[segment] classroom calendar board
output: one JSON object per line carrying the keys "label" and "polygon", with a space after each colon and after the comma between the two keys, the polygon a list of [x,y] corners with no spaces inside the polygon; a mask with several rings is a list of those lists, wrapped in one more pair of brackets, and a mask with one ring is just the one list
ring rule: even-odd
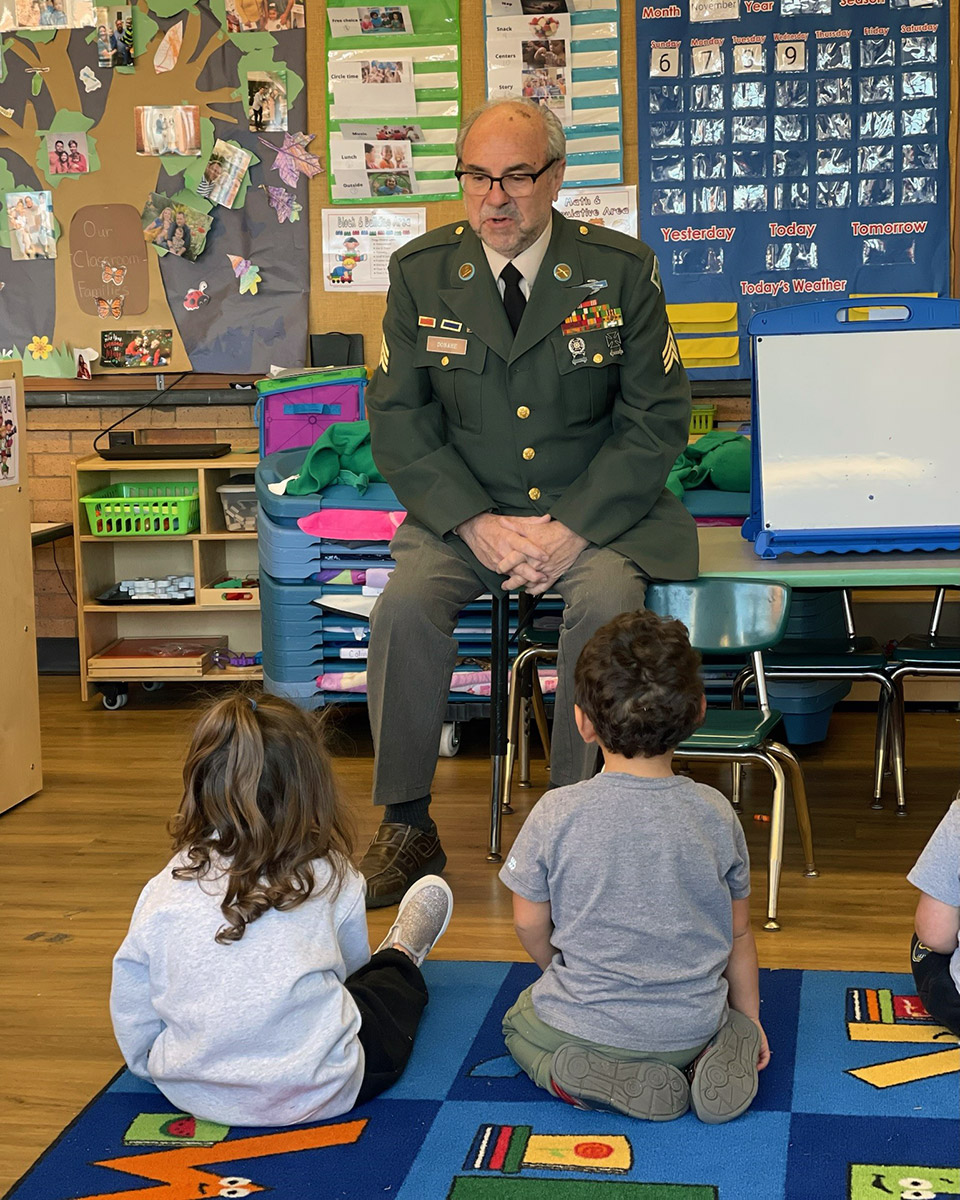
{"label": "classroom calendar board", "polygon": [[948,7],[911,0],[691,0],[689,4],[638,5],[640,236],[657,251],[681,356],[695,378],[747,378],[750,373],[746,325],[756,313],[781,305],[870,294],[949,294],[949,197],[950,33]]}

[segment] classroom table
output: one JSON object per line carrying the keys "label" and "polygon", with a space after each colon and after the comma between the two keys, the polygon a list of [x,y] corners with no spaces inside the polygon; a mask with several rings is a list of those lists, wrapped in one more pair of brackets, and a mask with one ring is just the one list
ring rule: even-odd
{"label": "classroom table", "polygon": [[32,547],[73,536],[73,526],[71,522],[62,522],[38,522],[30,524]]}
{"label": "classroom table", "polygon": [[820,588],[880,588],[960,586],[960,554],[951,552],[916,551],[908,553],[864,553],[784,554],[775,559],[762,559],[755,554],[751,543],[742,538],[739,526],[713,526],[699,528],[700,575],[775,580],[797,587]]}

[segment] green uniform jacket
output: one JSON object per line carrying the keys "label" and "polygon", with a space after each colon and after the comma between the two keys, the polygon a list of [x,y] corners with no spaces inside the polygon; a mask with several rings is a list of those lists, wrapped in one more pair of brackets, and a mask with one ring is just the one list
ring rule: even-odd
{"label": "green uniform jacket", "polygon": [[[398,250],[392,258],[380,364],[365,394],[375,462],[411,516],[478,564],[453,530],[460,522],[487,510],[512,515],[550,514],[596,546],[616,550],[656,579],[685,579],[698,574],[698,545],[695,524],[678,499],[663,487],[676,457],[688,445],[690,390],[667,319],[656,257],[647,245],[606,228],[572,222],[554,212],[552,236],[515,339],[480,241],[467,224],[435,229]],[[590,296],[622,313],[622,326],[571,333],[560,325]]]}

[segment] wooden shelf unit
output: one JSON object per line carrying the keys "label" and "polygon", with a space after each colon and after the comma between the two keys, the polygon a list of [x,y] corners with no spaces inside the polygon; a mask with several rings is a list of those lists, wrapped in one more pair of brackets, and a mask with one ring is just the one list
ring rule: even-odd
{"label": "wooden shelf unit", "polygon": [[[257,456],[235,453],[217,459],[108,461],[94,455],[75,461],[71,478],[78,605],[78,626],[82,699],[94,697],[103,680],[89,678],[88,659],[119,637],[228,635],[230,650],[253,654],[261,648],[259,598],[241,601],[207,601],[200,591],[225,576],[258,574],[256,532],[228,532],[217,488],[233,475],[255,471]],[[111,484],[127,482],[185,482],[197,481],[200,501],[200,528],[193,533],[176,536],[96,536],[90,532],[86,508],[79,499]],[[184,605],[102,605],[95,598],[124,578],[161,577],[169,574],[194,575],[196,602]],[[221,669],[214,667],[201,677],[204,682],[263,678],[259,667]],[[121,669],[111,685],[192,678],[174,670],[157,670],[155,674],[131,673],[125,678]]]}

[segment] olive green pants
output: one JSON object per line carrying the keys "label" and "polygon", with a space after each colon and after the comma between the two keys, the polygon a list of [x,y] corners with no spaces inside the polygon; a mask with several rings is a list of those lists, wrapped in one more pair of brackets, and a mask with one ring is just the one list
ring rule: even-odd
{"label": "olive green pants", "polygon": [[551,1064],[554,1053],[561,1045],[571,1044],[610,1055],[622,1061],[657,1060],[684,1070],[709,1043],[704,1042],[692,1048],[673,1051],[647,1051],[627,1050],[596,1043],[558,1030],[542,1021],[535,1013],[531,996],[532,985],[521,993],[516,1002],[503,1017],[502,1026],[505,1043],[512,1057],[535,1084],[554,1095],[551,1083]]}

